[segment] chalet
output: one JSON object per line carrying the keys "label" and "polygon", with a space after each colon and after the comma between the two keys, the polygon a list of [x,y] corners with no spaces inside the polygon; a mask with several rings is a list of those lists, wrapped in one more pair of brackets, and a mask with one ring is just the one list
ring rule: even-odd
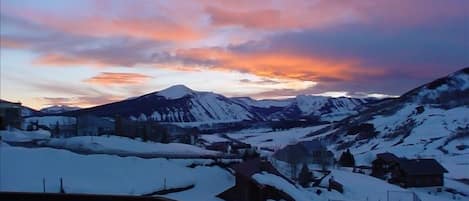
{"label": "chalet", "polygon": [[443,166],[434,159],[401,159],[396,167],[392,173],[392,177],[391,181],[400,185],[404,187],[423,187],[442,186],[444,185],[444,181],[443,177],[444,173],[448,172]]}
{"label": "chalet", "polygon": [[12,127],[20,129],[22,126],[22,121],[23,123],[21,108],[22,108],[21,103],[15,103],[4,101],[0,101],[0,130],[4,130],[8,128],[8,127]]}
{"label": "chalet", "polygon": [[401,159],[393,154],[388,152],[384,152],[386,153],[381,153],[376,155],[377,158],[373,161],[372,162],[372,176],[374,176],[380,178],[386,178],[388,174],[390,174],[393,169],[394,169]]}
{"label": "chalet", "polygon": [[372,176],[373,176],[385,179],[392,183],[398,184],[404,187],[420,187],[443,186],[444,184],[443,176],[447,171],[443,166],[434,159],[414,159],[400,158],[391,153],[383,153],[377,154],[377,158],[372,163]]}
{"label": "chalet", "polygon": [[281,190],[257,180],[253,178],[254,175],[260,173],[268,173],[279,177],[285,180],[293,185],[293,183],[286,178],[275,169],[272,164],[259,158],[255,158],[230,167],[234,172],[236,180],[235,185],[217,196],[222,199],[228,201],[256,201],[275,200],[279,200],[294,201],[294,199],[289,195]]}
{"label": "chalet", "polygon": [[327,150],[327,148],[321,144],[322,143],[316,140],[311,141],[303,141],[293,145],[289,145],[278,151],[274,154],[274,158],[287,162],[292,163],[314,163],[323,164],[321,163],[331,164],[334,160],[334,156],[332,152]]}

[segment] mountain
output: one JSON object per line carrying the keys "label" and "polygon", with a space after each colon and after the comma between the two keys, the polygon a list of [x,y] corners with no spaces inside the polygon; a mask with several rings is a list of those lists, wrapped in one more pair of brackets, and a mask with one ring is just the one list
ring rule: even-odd
{"label": "mountain", "polygon": [[399,156],[412,157],[431,157],[443,161],[452,160],[450,169],[461,168],[456,164],[464,164],[464,155],[469,155],[469,68],[466,68],[414,89],[397,98],[390,99],[368,105],[367,109],[332,126],[310,134],[309,136],[326,136],[322,138],[329,143],[334,149],[339,150],[349,149],[363,158],[368,158],[374,154],[389,151]]}
{"label": "mountain", "polygon": [[81,109],[82,108],[69,106],[63,105],[54,105],[52,106],[43,108],[39,111],[45,114],[57,114],[72,111]]}
{"label": "mountain", "polygon": [[326,121],[337,121],[351,115],[357,114],[359,109],[363,108],[367,104],[377,101],[370,99],[363,99],[342,97],[337,98],[321,96],[303,95],[299,95],[294,98],[274,100],[256,100],[246,97],[232,98],[236,101],[250,108],[254,112],[268,120],[291,119],[311,118]]}
{"label": "mountain", "polygon": [[290,105],[282,110],[275,113],[271,114],[269,118],[274,119],[286,119],[309,118],[317,118],[324,121],[335,121],[340,120],[346,117],[357,113],[358,110],[365,105],[373,101],[370,99],[363,99],[342,97],[336,98],[320,96],[302,95],[298,95]]}
{"label": "mountain", "polygon": [[119,115],[137,120],[143,120],[150,119],[163,122],[232,122],[250,120],[260,120],[261,118],[243,105],[221,95],[210,92],[205,92],[195,91],[183,85],[176,85],[163,90],[138,97],[91,108],[83,109],[66,113],[69,115],[76,115],[89,114],[93,115],[114,117],[115,115]]}
{"label": "mountain", "polygon": [[[272,99],[262,100],[257,100],[247,97],[242,97],[228,98],[222,95],[210,92],[195,91],[183,85],[176,85],[163,90],[113,103],[80,110],[65,112],[66,115],[81,115],[85,114],[111,117],[119,115],[136,120],[145,120],[150,119],[163,122],[222,122],[255,121],[285,119],[294,120],[302,118],[320,118],[325,121],[338,120],[352,114],[356,114],[356,110],[370,101],[365,99],[343,98],[337,98],[314,96],[300,96],[293,98],[276,100]],[[54,107],[44,112],[57,110],[63,109]]]}

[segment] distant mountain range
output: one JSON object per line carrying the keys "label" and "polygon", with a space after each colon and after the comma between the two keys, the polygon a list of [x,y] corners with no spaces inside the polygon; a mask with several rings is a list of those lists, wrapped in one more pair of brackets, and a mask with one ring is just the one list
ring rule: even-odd
{"label": "distant mountain range", "polygon": [[75,107],[63,105],[54,105],[52,106],[46,107],[41,109],[40,112],[46,114],[57,114],[72,111],[82,109],[79,107]]}
{"label": "distant mountain range", "polygon": [[405,103],[410,102],[417,104],[438,104],[445,107],[451,107],[457,105],[463,105],[469,103],[465,89],[468,87],[464,76],[468,72],[467,68],[453,74],[412,90],[398,98],[391,98],[382,100],[341,97],[337,98],[307,95],[300,95],[296,97],[287,99],[257,100],[247,97],[237,97],[229,98],[222,95],[210,92],[195,91],[183,85],[176,85],[163,90],[116,102],[84,109],[64,106],[54,106],[42,109],[40,112],[31,110],[30,114],[55,115],[59,114],[75,116],[80,115],[91,115],[111,117],[118,115],[136,120],[154,120],[162,122],[226,122],[288,120],[311,119],[322,121],[339,121],[348,117],[361,114],[362,118],[367,115],[372,115],[379,111],[396,110]]}
{"label": "distant mountain range", "polygon": [[67,115],[83,115],[85,114],[111,117],[117,115],[128,117],[135,120],[145,120],[149,119],[164,122],[227,122],[250,121],[262,121],[287,119],[316,118],[323,120],[339,120],[351,114],[356,114],[357,107],[361,107],[371,101],[364,99],[320,97],[318,96],[306,96],[304,95],[294,98],[279,100],[255,100],[248,97],[242,97],[228,98],[222,95],[210,92],[195,91],[183,85],[176,85],[163,90],[138,97],[104,105],[63,113]]}

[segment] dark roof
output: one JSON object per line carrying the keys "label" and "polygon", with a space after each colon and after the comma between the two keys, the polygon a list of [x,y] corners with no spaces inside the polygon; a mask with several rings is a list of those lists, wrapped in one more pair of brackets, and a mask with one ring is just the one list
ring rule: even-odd
{"label": "dark roof", "polygon": [[250,159],[241,163],[233,165],[231,167],[236,173],[245,177],[251,179],[253,175],[257,173],[266,172],[280,177],[291,183],[292,183],[289,179],[280,173],[270,162],[262,160],[261,158],[253,158],[255,159]]}
{"label": "dark roof", "polygon": [[231,167],[235,172],[250,178],[253,175],[257,173],[264,172],[262,171],[277,175],[278,176],[283,176],[272,166],[271,162],[263,161],[259,158],[254,158],[232,166]]}
{"label": "dark roof", "polygon": [[310,153],[316,151],[320,151],[325,150],[325,148],[320,141],[316,140],[311,140],[313,141],[302,141],[298,143],[300,145],[304,147]]}
{"label": "dark roof", "polygon": [[427,175],[442,174],[446,172],[448,172],[443,166],[434,159],[401,159],[399,162],[399,166],[402,171],[409,175]]}
{"label": "dark roof", "polygon": [[296,145],[288,145],[285,147],[279,150],[273,155],[276,159],[287,162],[292,163],[298,163],[303,162],[308,159],[310,155],[305,147],[298,144],[294,144]]}
{"label": "dark roof", "polygon": [[224,200],[228,201],[243,200],[245,199],[245,195],[243,193],[240,188],[235,185],[235,186],[232,187],[217,195],[217,197],[221,198]]}
{"label": "dark roof", "polygon": [[377,158],[382,160],[388,163],[395,162],[399,162],[397,161],[402,160],[395,155],[391,153],[387,152],[386,152],[384,153],[377,154]]}

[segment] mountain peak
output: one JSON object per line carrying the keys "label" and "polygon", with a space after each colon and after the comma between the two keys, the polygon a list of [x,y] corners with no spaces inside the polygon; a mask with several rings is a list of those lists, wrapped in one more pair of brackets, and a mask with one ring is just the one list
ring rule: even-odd
{"label": "mountain peak", "polygon": [[58,105],[54,105],[40,109],[42,110],[39,111],[48,114],[56,114],[71,111],[78,110],[82,108],[70,106],[64,105],[60,105],[60,104]]}
{"label": "mountain peak", "polygon": [[194,91],[186,86],[184,85],[174,85],[158,92],[156,95],[163,96],[168,99],[178,99],[190,94],[194,93]]}

